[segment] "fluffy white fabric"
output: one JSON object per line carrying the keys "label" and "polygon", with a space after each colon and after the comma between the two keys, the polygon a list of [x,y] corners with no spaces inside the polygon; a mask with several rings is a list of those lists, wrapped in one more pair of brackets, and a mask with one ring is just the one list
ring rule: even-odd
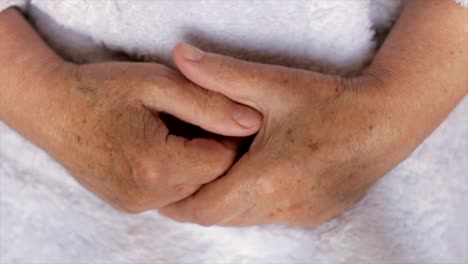
{"label": "fluffy white fabric", "polygon": [[455,1],[465,7],[468,7],[468,0],[455,0]]}
{"label": "fluffy white fabric", "polygon": [[[0,263],[468,263],[468,216],[466,212],[468,189],[468,99],[465,99],[436,132],[429,138],[406,160],[381,180],[357,206],[335,219],[315,229],[299,229],[276,226],[241,228],[200,227],[195,225],[174,223],[152,212],[131,216],[117,212],[83,189],[52,159],[0,122]],[[389,25],[396,13],[398,2],[385,0],[257,1],[168,1],[82,0],[78,1],[34,0],[24,7],[43,34],[65,56],[80,61],[93,61],[119,57],[112,51],[122,51],[138,58],[170,63],[170,50],[176,42],[187,41],[207,49],[245,58],[337,73],[351,73],[359,69],[372,56],[375,49],[373,38],[376,29]],[[20,1],[0,0],[5,5]]]}

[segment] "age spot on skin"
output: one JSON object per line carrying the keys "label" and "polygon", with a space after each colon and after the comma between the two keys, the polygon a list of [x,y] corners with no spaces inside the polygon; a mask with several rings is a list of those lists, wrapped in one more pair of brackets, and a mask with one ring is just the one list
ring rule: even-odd
{"label": "age spot on skin", "polygon": [[374,127],[375,126],[371,125],[368,127],[371,132],[374,128]]}
{"label": "age spot on skin", "polygon": [[286,133],[289,139],[289,140],[291,143],[295,143],[295,140],[292,135],[292,129],[287,129]]}
{"label": "age spot on skin", "polygon": [[81,143],[81,136],[77,136],[77,142],[80,143]]}
{"label": "age spot on skin", "polygon": [[308,148],[313,151],[315,152],[316,151],[320,148],[319,147],[317,143],[312,143],[308,145]]}

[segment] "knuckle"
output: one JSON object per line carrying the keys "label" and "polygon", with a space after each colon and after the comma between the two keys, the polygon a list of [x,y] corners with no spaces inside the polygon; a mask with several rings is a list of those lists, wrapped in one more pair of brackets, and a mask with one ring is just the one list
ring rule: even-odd
{"label": "knuckle", "polygon": [[138,187],[142,188],[146,188],[155,186],[161,184],[163,180],[169,172],[168,171],[168,167],[162,162],[153,161],[146,158],[138,158],[134,163],[134,167],[132,175],[133,179]]}
{"label": "knuckle", "polygon": [[[121,177],[117,184],[114,188],[114,193],[118,202],[119,207],[124,211],[130,213],[139,213],[145,210],[150,207],[153,202],[152,197],[153,197],[147,190],[154,185],[154,176],[146,173],[146,169],[141,169],[137,172],[134,168],[133,170],[123,177]],[[143,175],[145,177],[140,177]]]}
{"label": "knuckle", "polygon": [[153,170],[147,167],[147,166],[137,167],[137,173],[135,173],[134,178],[135,181],[137,186],[146,187],[148,187],[156,185],[160,176],[157,170]]}
{"label": "knuckle", "polygon": [[152,173],[148,172],[149,173],[140,174],[136,181],[139,186],[148,187],[157,185],[158,180],[156,179],[161,178],[158,176],[154,174],[156,173]]}

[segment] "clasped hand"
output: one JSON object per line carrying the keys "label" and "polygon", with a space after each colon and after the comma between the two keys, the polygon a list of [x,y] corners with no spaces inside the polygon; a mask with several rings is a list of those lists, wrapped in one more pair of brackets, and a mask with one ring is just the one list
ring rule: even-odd
{"label": "clasped hand", "polygon": [[[173,57],[180,73],[156,63],[108,63],[77,65],[66,62],[51,50],[17,11],[12,9],[0,13],[0,80],[0,119],[25,136],[63,164],[80,183],[115,207],[130,212],[158,209],[160,213],[178,221],[210,225],[238,226],[275,223],[308,226],[320,224],[348,208],[363,196],[373,183],[410,154],[442,121],[466,94],[466,44],[460,36],[467,12],[451,1],[411,1],[406,4],[400,19],[370,66],[358,76],[344,78],[284,67],[254,63],[205,52],[183,43],[174,49]],[[171,134],[162,117],[162,112],[221,136],[211,138],[185,138]],[[246,153],[239,153],[243,143],[242,138],[256,134]],[[426,17],[435,17],[428,26]]]}
{"label": "clasped hand", "polygon": [[[207,225],[229,225],[237,226],[278,223],[306,226],[314,226],[340,213],[361,198],[376,179],[390,169],[411,151],[411,147],[395,147],[406,134],[394,122],[402,122],[388,106],[392,100],[385,101],[387,91],[378,78],[370,74],[354,78],[339,78],[297,69],[248,62],[205,52],[182,43],[174,49],[174,61],[184,77],[172,69],[153,63],[108,63],[77,65],[55,60],[43,76],[44,86],[59,87],[60,92],[49,107],[51,113],[62,112],[55,119],[49,120],[39,144],[61,162],[81,184],[116,208],[132,213],[155,209],[174,220]],[[159,115],[166,113],[223,137],[189,139],[171,134]],[[237,160],[242,138],[257,133],[248,151]],[[38,120],[50,118],[39,115]]]}

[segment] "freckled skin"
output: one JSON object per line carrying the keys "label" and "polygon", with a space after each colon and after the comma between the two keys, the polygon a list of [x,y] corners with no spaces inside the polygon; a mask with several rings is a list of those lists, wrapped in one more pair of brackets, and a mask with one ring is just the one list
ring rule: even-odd
{"label": "freckled skin", "polygon": [[319,148],[317,143],[313,143],[308,145],[309,149],[313,152],[317,151]]}
{"label": "freckled skin", "polygon": [[[208,225],[232,225],[236,226],[279,223],[301,226],[314,226],[335,216],[360,199],[372,184],[411,152],[447,115],[467,92],[467,67],[465,32],[466,11],[452,1],[440,0],[408,0],[401,17],[371,66],[359,76],[351,78],[332,77],[305,71],[269,65],[260,65],[208,54],[199,62],[183,61],[180,47],[175,50],[174,59],[185,76],[200,86],[195,86],[165,67],[149,64],[112,63],[80,66],[65,63],[43,43],[15,10],[0,12],[0,118],[60,161],[83,185],[115,206],[131,212],[160,207],[171,202],[160,211],[176,220]],[[167,129],[154,112],[165,112],[165,102],[179,104],[173,115],[184,114],[178,110],[194,102],[206,102],[186,112],[205,113],[201,119],[192,117],[194,122],[212,118],[211,122],[198,124],[220,133],[218,125],[226,121],[218,113],[208,111],[221,105],[231,110],[233,104],[228,98],[256,109],[264,116],[260,132],[256,126],[246,133],[229,136],[245,136],[259,131],[249,151],[231,168],[235,152],[232,144],[201,140],[189,141],[169,135]],[[461,56],[452,56],[448,48],[458,52]]]}
{"label": "freckled skin", "polygon": [[[0,119],[46,151],[66,168],[78,182],[116,208],[132,213],[156,209],[189,196],[204,184],[222,175],[233,164],[239,142],[219,135],[218,140],[198,137],[188,139],[170,134],[168,129],[158,115],[159,111],[172,115],[202,128],[210,128],[225,136],[247,136],[257,132],[261,122],[261,116],[255,111],[248,109],[258,120],[257,124],[246,128],[238,125],[232,117],[233,109],[248,110],[219,94],[205,90],[189,82],[176,72],[162,65],[151,63],[134,63],[114,62],[95,64],[78,65],[66,62],[51,50],[16,9],[8,9],[0,14]],[[26,59],[17,60],[21,56]]]}
{"label": "freckled skin", "polygon": [[[67,78],[70,83],[62,82],[63,87],[74,87],[72,91],[66,92],[73,95],[73,102],[61,103],[55,109],[61,109],[62,116],[56,121],[64,131],[67,125],[77,123],[69,120],[77,119],[81,121],[55,142],[53,135],[45,134],[38,143],[67,168],[77,181],[116,208],[131,213],[135,213],[150,209],[156,209],[169,203],[185,197],[196,191],[203,183],[221,175],[233,161],[236,149],[215,141],[196,139],[192,141],[170,135],[168,130],[160,120],[156,119],[151,112],[140,103],[137,81],[139,77],[136,72],[151,74],[154,79],[149,87],[158,87],[158,73],[167,74],[171,70],[158,66],[154,69],[152,65],[132,65],[112,63],[77,67],[72,65],[65,66],[66,74],[71,71],[81,71],[79,81]],[[203,149],[198,155],[190,150],[190,146]],[[113,80],[105,82],[99,78],[104,75]],[[122,74],[122,68],[131,68],[126,74]]]}
{"label": "freckled skin", "polygon": [[[184,60],[183,55],[186,46],[180,45],[174,50],[174,59],[178,67],[187,78],[205,88],[225,95],[234,100],[258,109],[264,117],[264,123],[248,152],[222,177],[205,185],[193,196],[163,208],[160,212],[179,221],[210,225],[242,226],[261,224],[286,224],[300,226],[315,226],[341,213],[363,197],[373,184],[412,152],[416,146],[434,130],[465,95],[468,87],[468,56],[450,56],[450,49],[466,50],[466,39],[461,38],[466,22],[466,11],[453,1],[439,0],[414,0],[407,2],[399,21],[370,66],[358,76],[343,78],[272,65],[258,64],[234,59],[211,53],[204,53],[201,60],[196,62]],[[268,192],[258,186],[268,186]]]}

